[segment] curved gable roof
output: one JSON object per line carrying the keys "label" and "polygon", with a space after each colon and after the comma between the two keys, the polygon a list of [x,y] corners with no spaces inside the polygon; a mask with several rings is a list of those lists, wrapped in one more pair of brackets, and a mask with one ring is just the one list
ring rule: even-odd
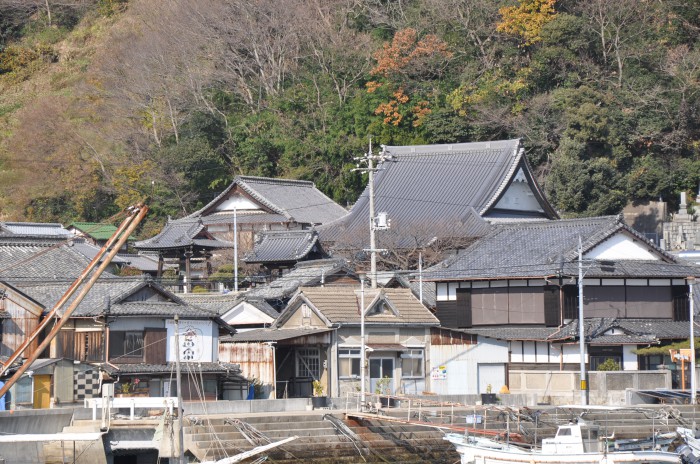
{"label": "curved gable roof", "polygon": [[208,215],[214,212],[215,207],[227,199],[232,190],[237,186],[257,201],[260,205],[273,212],[282,215],[289,221],[310,224],[322,224],[342,217],[347,211],[316,188],[314,183],[309,181],[270,178],[247,176],[238,176],[221,194],[201,209],[187,216],[191,218]]}
{"label": "curved gable roof", "polygon": [[[385,146],[385,153],[392,155],[392,159],[379,164],[375,177],[375,211],[388,213],[393,228],[409,233],[412,228],[416,229],[429,225],[436,236],[463,236],[468,233],[483,233],[487,229],[475,219],[481,219],[497,202],[522,167],[545,213],[543,218],[556,218],[557,214],[541,193],[532,176],[518,139],[500,141],[434,145],[404,146]],[[348,237],[359,237],[368,244],[369,192],[367,187],[348,214],[339,220],[319,228],[322,240],[331,242],[344,240]],[[476,211],[476,217],[467,215],[470,210]]]}
{"label": "curved gable roof", "polygon": [[584,254],[618,234],[624,234],[646,245],[659,259],[654,261],[634,260],[620,260],[607,264],[602,261],[586,262],[587,276],[672,277],[683,277],[697,273],[692,267],[678,264],[672,256],[660,249],[622,222],[619,216],[598,217],[550,221],[525,222],[495,225],[490,233],[479,239],[466,249],[438,265],[424,271],[424,280],[448,280],[502,278],[529,278],[553,275],[560,271],[567,275],[577,275],[578,241],[581,236]]}

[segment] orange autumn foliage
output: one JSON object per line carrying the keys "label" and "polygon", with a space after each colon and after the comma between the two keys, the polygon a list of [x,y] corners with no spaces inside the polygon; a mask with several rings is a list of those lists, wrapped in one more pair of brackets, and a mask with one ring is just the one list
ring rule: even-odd
{"label": "orange autumn foliage", "polygon": [[388,102],[381,103],[375,110],[375,114],[384,116],[384,124],[391,124],[398,126],[408,112],[413,113],[414,119],[412,123],[414,127],[420,126],[424,117],[431,112],[427,101],[423,100],[409,107],[405,107],[402,115],[402,107],[408,104],[411,98],[408,91],[410,78],[418,79],[434,73],[439,64],[452,57],[447,44],[435,35],[430,34],[420,39],[417,32],[410,27],[397,32],[391,43],[384,44],[383,48],[374,54],[377,65],[370,71],[370,75],[382,77],[382,82],[372,80],[366,84],[367,92],[372,93],[385,85],[389,89],[394,89]]}

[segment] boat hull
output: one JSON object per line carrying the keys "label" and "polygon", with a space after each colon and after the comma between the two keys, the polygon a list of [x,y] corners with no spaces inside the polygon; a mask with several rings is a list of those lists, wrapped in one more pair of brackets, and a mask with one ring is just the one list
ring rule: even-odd
{"label": "boat hull", "polygon": [[461,458],[461,464],[516,464],[525,463],[530,464],[551,463],[574,464],[618,464],[622,463],[635,464],[649,464],[682,463],[679,455],[673,453],[658,451],[627,451],[603,453],[558,454],[545,454],[540,452],[526,450],[504,443],[500,443],[492,440],[476,437],[470,437],[458,434],[447,434],[444,439],[451,442],[455,447]]}

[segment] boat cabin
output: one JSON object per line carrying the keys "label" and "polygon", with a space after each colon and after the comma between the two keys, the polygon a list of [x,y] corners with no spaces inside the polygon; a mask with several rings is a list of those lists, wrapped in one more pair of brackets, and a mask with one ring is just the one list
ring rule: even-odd
{"label": "boat cabin", "polygon": [[599,439],[600,426],[582,423],[559,426],[556,437],[542,440],[542,454],[566,454],[597,453],[602,451],[603,444]]}

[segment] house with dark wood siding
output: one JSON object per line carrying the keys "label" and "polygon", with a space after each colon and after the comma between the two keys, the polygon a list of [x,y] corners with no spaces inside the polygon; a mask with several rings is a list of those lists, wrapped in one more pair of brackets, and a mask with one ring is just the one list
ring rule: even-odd
{"label": "house with dark wood siding", "polygon": [[[508,340],[510,355],[510,369],[558,370],[579,368],[579,265],[583,276],[583,310],[587,368],[593,370],[608,359],[614,360],[625,370],[656,369],[659,364],[671,364],[668,356],[647,357],[636,354],[636,348],[686,339],[689,335],[689,285],[699,269],[678,261],[629,227],[617,216],[562,220],[494,224],[490,232],[442,263],[425,271],[423,278],[436,284],[436,314],[443,326],[463,329],[471,333]],[[579,239],[582,258],[579,262]]]}

